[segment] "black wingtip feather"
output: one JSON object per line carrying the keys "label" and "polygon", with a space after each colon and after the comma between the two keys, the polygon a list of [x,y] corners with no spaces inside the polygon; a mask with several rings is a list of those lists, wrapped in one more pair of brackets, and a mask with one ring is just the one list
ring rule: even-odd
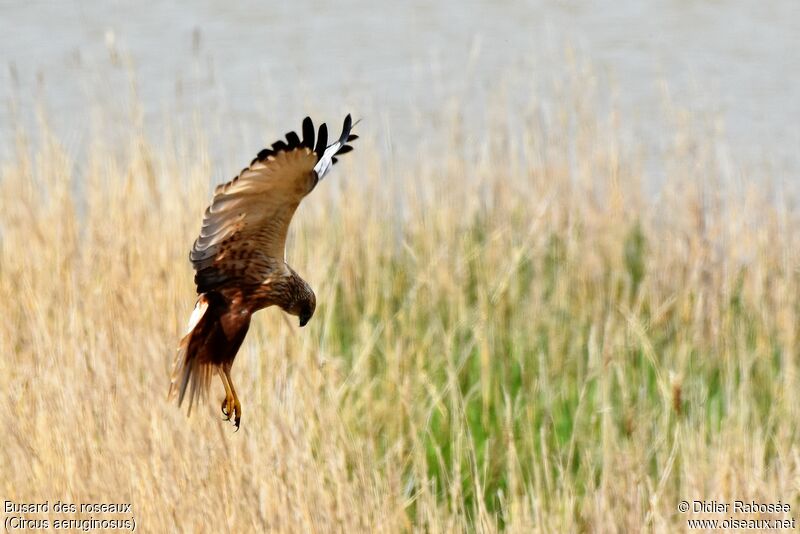
{"label": "black wingtip feather", "polygon": [[264,160],[268,158],[269,156],[273,156],[274,154],[275,153],[271,150],[266,148],[260,151],[257,155],[256,160]]}
{"label": "black wingtip feather", "polygon": [[349,113],[345,118],[343,123],[342,132],[338,140],[339,143],[344,144],[347,140],[350,134],[352,126],[352,118]]}
{"label": "black wingtip feather", "polygon": [[293,131],[286,133],[287,144],[288,143],[288,148],[293,149],[299,147],[301,143],[298,135]]}
{"label": "black wingtip feather", "polygon": [[315,142],[315,133],[313,123],[310,117],[305,117],[302,123],[303,142],[302,145],[314,151]]}
{"label": "black wingtip feather", "polygon": [[315,150],[317,157],[319,160],[322,156],[327,146],[327,137],[328,139],[327,125],[324,123],[320,125],[319,130],[317,136],[317,140]]}
{"label": "black wingtip feather", "polygon": [[[265,148],[258,153],[256,158],[252,160],[251,165],[275,155],[282,151],[291,150],[301,146],[307,147],[316,153],[319,160],[327,147],[328,137],[328,129],[325,123],[321,124],[315,136],[315,130],[312,119],[307,116],[302,120],[302,141],[296,132],[292,131],[285,134],[286,141],[280,140],[272,144],[270,148]],[[343,146],[337,151],[337,155],[345,154],[353,149],[351,146],[343,144],[358,139],[358,135],[350,134],[351,128],[361,121],[353,122],[351,114],[347,114],[344,120],[342,132],[338,140]]]}

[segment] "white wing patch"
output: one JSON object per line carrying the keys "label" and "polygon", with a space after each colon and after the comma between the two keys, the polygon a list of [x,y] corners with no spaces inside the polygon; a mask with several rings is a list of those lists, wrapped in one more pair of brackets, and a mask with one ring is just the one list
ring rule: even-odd
{"label": "white wing patch", "polygon": [[316,164],[314,168],[319,180],[323,178],[331,168],[333,163],[333,157],[344,144],[342,141],[337,141],[326,148],[321,158]]}
{"label": "white wing patch", "polygon": [[313,168],[316,173],[319,181],[323,178],[331,168],[336,161],[335,155],[347,153],[353,148],[345,143],[357,139],[357,136],[350,134],[352,127],[356,125],[359,121],[353,123],[349,114],[345,120],[342,133],[337,141],[326,147],[319,160]]}

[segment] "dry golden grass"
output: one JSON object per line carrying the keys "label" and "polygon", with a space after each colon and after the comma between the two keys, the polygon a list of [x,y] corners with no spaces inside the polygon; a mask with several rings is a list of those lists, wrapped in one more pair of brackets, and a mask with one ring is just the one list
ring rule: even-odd
{"label": "dry golden grass", "polygon": [[241,433],[220,420],[218,383],[210,403],[188,418],[165,400],[173,352],[195,300],[187,254],[209,197],[210,157],[134,135],[127,148],[94,146],[77,162],[50,136],[33,146],[20,137],[15,156],[0,168],[0,299],[5,305],[0,328],[1,494],[14,502],[131,502],[138,529],[148,532],[401,532],[405,531],[626,532],[683,530],[686,517],[675,510],[680,499],[735,499],[790,502],[797,510],[800,461],[798,446],[798,211],[753,185],[743,188],[723,181],[712,141],[688,127],[680,129],[658,161],[666,173],[664,190],[656,197],[642,193],[645,177],[637,147],[622,147],[615,115],[601,116],[576,92],[548,112],[532,107],[518,132],[496,117],[485,138],[472,135],[455,120],[433,133],[448,150],[445,155],[424,152],[400,161],[384,157],[365,121],[358,146],[300,208],[291,234],[288,260],[315,288],[320,306],[307,329],[288,326],[274,308],[257,314],[233,371],[244,409]]}

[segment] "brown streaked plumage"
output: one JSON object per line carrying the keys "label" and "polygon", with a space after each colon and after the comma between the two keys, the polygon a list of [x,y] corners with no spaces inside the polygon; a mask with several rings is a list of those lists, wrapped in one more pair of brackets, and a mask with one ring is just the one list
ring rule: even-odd
{"label": "brown streaked plumage", "polygon": [[232,417],[238,430],[241,417],[241,406],[231,378],[230,370],[238,350],[247,333],[252,314],[265,307],[276,305],[299,318],[301,328],[309,321],[316,307],[315,295],[309,286],[285,261],[285,240],[292,217],[301,200],[310,193],[337,160],[336,156],[349,152],[353,148],[346,143],[358,138],[350,134],[352,122],[349,114],[344,121],[342,133],[336,142],[327,145],[327,126],[323,123],[316,134],[311,118],[303,120],[302,139],[294,132],[286,133],[286,141],[279,141],[263,151],[234,179],[217,187],[211,205],[206,209],[200,234],[193,245],[190,255],[199,296],[186,333],[179,344],[170,383],[169,398],[177,398],[179,406],[189,391],[189,413],[197,397],[206,396],[213,374],[219,375],[227,394],[221,408],[228,421]]}

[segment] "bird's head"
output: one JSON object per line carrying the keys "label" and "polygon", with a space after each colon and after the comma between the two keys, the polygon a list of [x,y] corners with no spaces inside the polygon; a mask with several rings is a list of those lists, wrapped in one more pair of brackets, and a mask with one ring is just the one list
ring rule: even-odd
{"label": "bird's head", "polygon": [[291,270],[291,276],[288,281],[285,292],[278,292],[282,298],[277,302],[286,313],[299,317],[299,327],[305,326],[313,316],[316,306],[316,298],[314,293],[310,286],[295,272]]}
{"label": "bird's head", "polygon": [[315,310],[316,303],[314,294],[310,293],[310,298],[305,299],[299,303],[298,315],[299,321],[299,326],[304,327],[309,321],[313,315]]}
{"label": "bird's head", "polygon": [[297,316],[299,319],[299,326],[302,327],[306,325],[312,317],[315,311],[316,303],[316,299],[313,292],[304,281],[301,286],[302,290],[295,297],[293,301],[286,311],[291,314]]}

